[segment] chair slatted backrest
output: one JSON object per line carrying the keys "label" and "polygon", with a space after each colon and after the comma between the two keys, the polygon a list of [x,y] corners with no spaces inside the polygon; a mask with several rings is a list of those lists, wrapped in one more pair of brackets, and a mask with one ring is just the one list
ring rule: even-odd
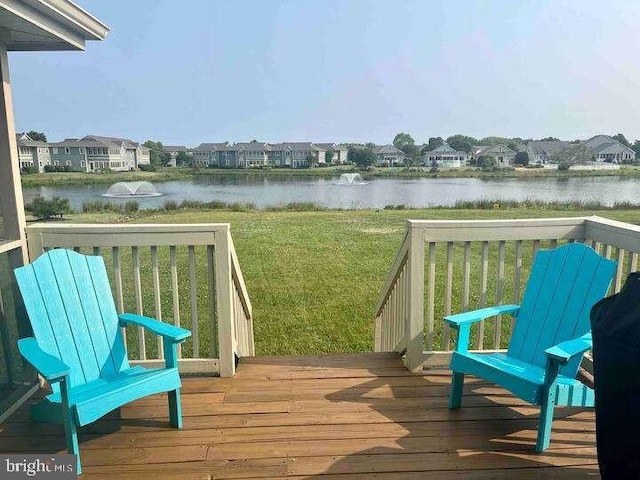
{"label": "chair slatted backrest", "polygon": [[70,382],[73,387],[99,378],[108,378],[129,367],[125,349],[118,323],[118,318],[103,258],[98,256],[86,256],[70,250],[54,249],[41,256],[34,262],[15,270],[16,279],[38,344],[47,353],[58,358],[70,367]]}
{"label": "chair slatted backrest", "polygon": [[[563,246],[553,250],[541,250],[537,252],[522,300],[508,351],[508,355],[537,366],[546,367],[546,357],[544,350],[558,343],[583,335],[590,330],[589,314],[593,305],[606,295],[616,269],[616,263],[601,256],[591,248],[583,244],[576,243]],[[560,369],[563,375],[575,377],[581,358],[576,358]]]}

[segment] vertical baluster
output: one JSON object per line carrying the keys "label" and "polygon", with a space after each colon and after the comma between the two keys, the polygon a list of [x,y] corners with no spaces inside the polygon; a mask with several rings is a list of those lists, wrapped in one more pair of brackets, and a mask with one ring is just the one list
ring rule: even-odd
{"label": "vertical baluster", "polygon": [[[480,298],[480,303],[479,307],[482,308],[486,306],[487,302],[488,273],[489,249],[489,244],[486,240],[482,242],[481,265],[481,275]],[[484,319],[478,323],[477,349],[482,351],[484,340]]]}
{"label": "vertical baluster", "polygon": [[398,305],[397,284],[392,287],[391,293],[391,297],[389,298],[389,302],[391,313],[391,325],[389,325],[389,336],[391,339],[391,348],[395,347],[397,342],[398,336],[398,324],[400,323],[398,320]]}
{"label": "vertical baluster", "polygon": [[[179,297],[178,284],[177,265],[176,246],[169,246],[170,260],[170,271],[172,291],[173,310],[174,322],[175,326],[180,326],[180,316]],[[182,358],[181,345],[180,343],[178,346],[178,358]]]}
{"label": "vertical baluster", "polygon": [[471,255],[471,242],[466,241],[464,244],[463,274],[463,301],[462,310],[465,311],[469,310],[470,288],[470,277],[471,263],[470,259]]}
{"label": "vertical baluster", "polygon": [[93,255],[96,256],[100,256],[101,252],[101,251],[100,247],[98,247],[94,246],[92,250],[93,250]]}
{"label": "vertical baluster", "polygon": [[608,259],[611,259],[612,253],[612,246],[610,245],[606,245],[605,248],[605,252],[604,256]]}
{"label": "vertical baluster", "polygon": [[616,293],[620,291],[622,284],[622,279],[624,260],[624,250],[618,247],[616,250],[616,255],[617,267],[616,271],[615,280],[614,290]]}
{"label": "vertical baluster", "polygon": [[197,291],[195,247],[192,245],[188,245],[189,261],[190,289],[191,313],[191,324],[193,351],[193,358],[199,358],[199,348],[198,325]]}
{"label": "vertical baluster", "polygon": [[214,249],[213,245],[207,245],[207,276],[208,282],[207,282],[209,302],[209,323],[211,339],[210,340],[210,354],[211,358],[217,358],[218,353],[217,345],[216,304],[216,296],[214,258]]}
{"label": "vertical baluster", "polygon": [[[522,240],[517,240],[515,243],[515,260],[514,283],[514,291],[513,304],[520,304],[521,289],[522,273],[522,256],[523,244]],[[511,316],[511,331],[513,331],[514,323],[515,319]]]}
{"label": "vertical baluster", "polygon": [[[550,249],[554,249],[556,248],[558,244],[558,240],[556,239],[551,239],[549,243],[549,247]],[[569,242],[570,243],[575,239],[570,239]]]}
{"label": "vertical baluster", "polygon": [[429,242],[429,258],[428,281],[428,295],[427,318],[427,325],[426,346],[428,351],[433,351],[434,343],[434,327],[435,305],[435,281],[436,259],[436,242]]}
{"label": "vertical baluster", "polygon": [[[134,278],[134,291],[136,307],[136,313],[139,315],[143,315],[143,309],[141,289],[139,254],[139,246],[132,246],[132,259]],[[146,357],[145,332],[143,327],[139,326],[138,328],[139,352],[139,358],[145,361]]]}
{"label": "vertical baluster", "polygon": [[[444,316],[447,316],[451,314],[453,277],[453,266],[454,242],[447,242],[447,249],[446,257],[447,265],[447,272],[445,288],[444,309]],[[450,328],[448,323],[444,322],[443,350],[447,351],[450,350],[449,343],[450,345]]]}
{"label": "vertical baluster", "polygon": [[633,252],[629,252],[629,254],[628,273],[636,272],[637,270],[638,257],[638,253]]}
{"label": "vertical baluster", "polygon": [[[162,322],[161,298],[158,261],[157,252],[157,246],[150,246],[151,256],[154,303],[154,308],[155,318]],[[158,335],[157,338],[158,353],[157,357],[160,359],[164,359],[164,353],[163,340],[162,336]]]}
{"label": "vertical baluster", "polygon": [[[506,242],[504,241],[499,241],[498,260],[498,266],[496,290],[496,303],[500,305],[503,301],[503,295],[504,281]],[[497,316],[495,320],[494,340],[494,344],[493,348],[496,349],[500,348],[501,332],[502,325],[501,316]]]}
{"label": "vertical baluster", "polygon": [[400,311],[398,316],[399,330],[399,341],[403,341],[405,337],[406,333],[407,315],[407,288],[406,284],[407,272],[407,268],[406,263],[402,268],[399,280],[399,290],[398,295],[399,299]]}
{"label": "vertical baluster", "polygon": [[534,258],[536,254],[540,248],[540,241],[541,240],[537,239],[533,241],[532,249],[533,249],[533,256]]}
{"label": "vertical baluster", "polygon": [[[115,246],[112,249],[112,254],[114,269],[114,276],[116,295],[116,303],[117,313],[120,314],[124,313],[122,283],[120,254],[119,251],[119,247]],[[121,332],[126,352],[127,346],[127,340],[126,329],[123,327],[121,327]]]}

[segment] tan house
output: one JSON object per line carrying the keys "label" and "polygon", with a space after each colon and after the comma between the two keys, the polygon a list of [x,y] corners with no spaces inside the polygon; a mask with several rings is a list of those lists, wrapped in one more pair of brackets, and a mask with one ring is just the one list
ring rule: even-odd
{"label": "tan house", "polygon": [[21,169],[34,167],[38,169],[38,172],[42,173],[45,166],[49,165],[51,161],[49,144],[47,142],[34,140],[26,133],[16,135],[17,139],[19,163]]}
{"label": "tan house", "polygon": [[513,166],[517,152],[516,152],[507,146],[500,144],[496,145],[486,146],[480,146],[475,148],[472,154],[473,158],[477,159],[484,156],[492,157],[495,161],[497,167],[506,167]]}

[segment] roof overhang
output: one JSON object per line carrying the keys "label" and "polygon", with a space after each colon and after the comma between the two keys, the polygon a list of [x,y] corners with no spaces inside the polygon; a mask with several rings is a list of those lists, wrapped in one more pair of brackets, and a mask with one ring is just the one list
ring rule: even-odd
{"label": "roof overhang", "polygon": [[0,0],[0,41],[6,44],[9,51],[84,50],[86,40],[103,40],[110,29],[83,9],[68,0]]}

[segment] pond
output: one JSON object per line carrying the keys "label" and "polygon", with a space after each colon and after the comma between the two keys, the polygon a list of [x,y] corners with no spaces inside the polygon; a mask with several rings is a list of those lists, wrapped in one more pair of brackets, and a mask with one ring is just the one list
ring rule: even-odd
{"label": "pond", "polygon": [[[341,183],[338,178],[309,178],[289,176],[232,175],[198,176],[190,180],[172,181],[153,184],[161,196],[136,199],[141,209],[161,207],[166,201],[190,200],[253,203],[260,208],[281,205],[291,202],[312,202],[326,207],[350,209],[382,208],[388,205],[402,205],[413,207],[451,206],[460,201],[494,200],[499,201],[522,201],[530,199],[546,201],[597,201],[609,206],[617,202],[640,204],[640,179],[624,177],[550,177],[490,179],[466,178],[384,178],[349,184]],[[77,186],[25,188],[24,197],[26,203],[38,194],[48,199],[55,196],[68,198],[73,209],[80,210],[85,201],[107,201],[124,202],[128,199],[104,198],[110,185],[82,185]]]}

